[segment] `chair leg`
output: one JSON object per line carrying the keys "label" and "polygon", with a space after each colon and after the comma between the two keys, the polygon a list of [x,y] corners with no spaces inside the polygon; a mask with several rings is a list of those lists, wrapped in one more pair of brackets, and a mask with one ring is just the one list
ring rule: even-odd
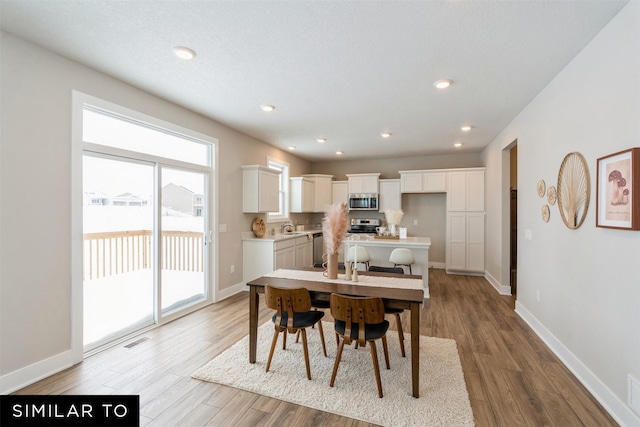
{"label": "chair leg", "polygon": [[287,334],[287,330],[288,329],[284,328],[283,333],[283,350],[286,350],[286,344]]}
{"label": "chair leg", "polygon": [[340,363],[343,350],[344,346],[344,338],[340,343],[334,364],[334,366],[330,382],[330,387],[333,387],[334,385],[338,369],[338,367]]}
{"label": "chair leg", "polygon": [[374,341],[370,341],[369,344],[370,346],[372,359],[376,380],[378,391],[378,395],[381,399],[383,396],[380,374],[379,366],[377,357],[377,353],[376,346]]}
{"label": "chair leg", "polygon": [[387,369],[390,369],[390,364],[388,348],[386,337],[386,335],[382,337],[383,349]]}
{"label": "chair leg", "polygon": [[299,342],[300,330],[297,330],[296,335],[296,341],[294,342],[298,343]]}
{"label": "chair leg", "polygon": [[412,273],[411,264],[408,265],[410,273],[411,275]]}
{"label": "chair leg", "polygon": [[326,346],[324,336],[323,328],[322,324],[322,320],[321,320],[319,321],[318,322],[318,330],[320,335],[323,352],[325,357],[328,357],[326,349]]}
{"label": "chair leg", "polygon": [[305,360],[306,370],[308,380],[311,380],[310,365],[308,352],[308,348],[306,331],[303,327],[303,329],[300,329],[302,337],[303,349],[304,356]]}
{"label": "chair leg", "polygon": [[405,352],[404,340],[404,336],[402,326],[400,315],[399,313],[395,313],[397,328],[400,345],[402,357],[406,357]]}
{"label": "chair leg", "polygon": [[268,372],[270,368],[270,366],[274,352],[274,351],[279,333],[277,326],[274,331],[274,333],[273,337],[270,351],[266,367],[266,372]]}

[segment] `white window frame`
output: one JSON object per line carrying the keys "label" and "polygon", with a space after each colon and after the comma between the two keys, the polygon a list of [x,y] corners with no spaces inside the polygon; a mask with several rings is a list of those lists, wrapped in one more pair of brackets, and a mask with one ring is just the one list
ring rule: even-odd
{"label": "white window frame", "polygon": [[267,156],[267,166],[270,168],[275,169],[280,171],[279,208],[279,212],[269,212],[267,216],[267,222],[270,223],[290,221],[289,200],[290,189],[289,182],[289,173],[290,167],[289,163],[283,161],[269,156]]}

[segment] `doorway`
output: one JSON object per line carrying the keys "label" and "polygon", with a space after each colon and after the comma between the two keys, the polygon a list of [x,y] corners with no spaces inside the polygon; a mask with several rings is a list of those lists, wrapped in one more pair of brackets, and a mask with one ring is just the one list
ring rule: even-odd
{"label": "doorway", "polygon": [[514,297],[517,297],[517,237],[518,233],[517,218],[517,203],[518,183],[517,179],[518,161],[518,152],[517,141],[516,140],[509,150],[510,164],[509,172],[510,182],[510,214],[509,219],[510,241],[510,254],[509,258],[510,272],[510,280],[511,292]]}

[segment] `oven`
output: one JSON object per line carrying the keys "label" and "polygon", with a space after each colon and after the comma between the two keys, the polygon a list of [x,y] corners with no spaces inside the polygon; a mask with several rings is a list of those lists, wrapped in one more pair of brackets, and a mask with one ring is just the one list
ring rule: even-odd
{"label": "oven", "polygon": [[355,234],[376,234],[376,228],[380,226],[381,222],[379,219],[351,219],[351,227],[349,232]]}
{"label": "oven", "polygon": [[350,193],[348,197],[348,206],[349,210],[378,210],[378,193]]}

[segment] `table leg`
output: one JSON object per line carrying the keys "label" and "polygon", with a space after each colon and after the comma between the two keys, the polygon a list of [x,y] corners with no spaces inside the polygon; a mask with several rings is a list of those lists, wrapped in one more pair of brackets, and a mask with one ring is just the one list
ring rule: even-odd
{"label": "table leg", "polygon": [[420,303],[411,303],[411,353],[412,375],[412,393],[413,397],[418,398],[419,396],[419,361],[420,353],[419,355],[420,329]]}
{"label": "table leg", "polygon": [[249,332],[249,363],[256,363],[257,343],[258,315],[259,297],[256,286],[250,286],[250,297],[249,320],[250,331]]}

